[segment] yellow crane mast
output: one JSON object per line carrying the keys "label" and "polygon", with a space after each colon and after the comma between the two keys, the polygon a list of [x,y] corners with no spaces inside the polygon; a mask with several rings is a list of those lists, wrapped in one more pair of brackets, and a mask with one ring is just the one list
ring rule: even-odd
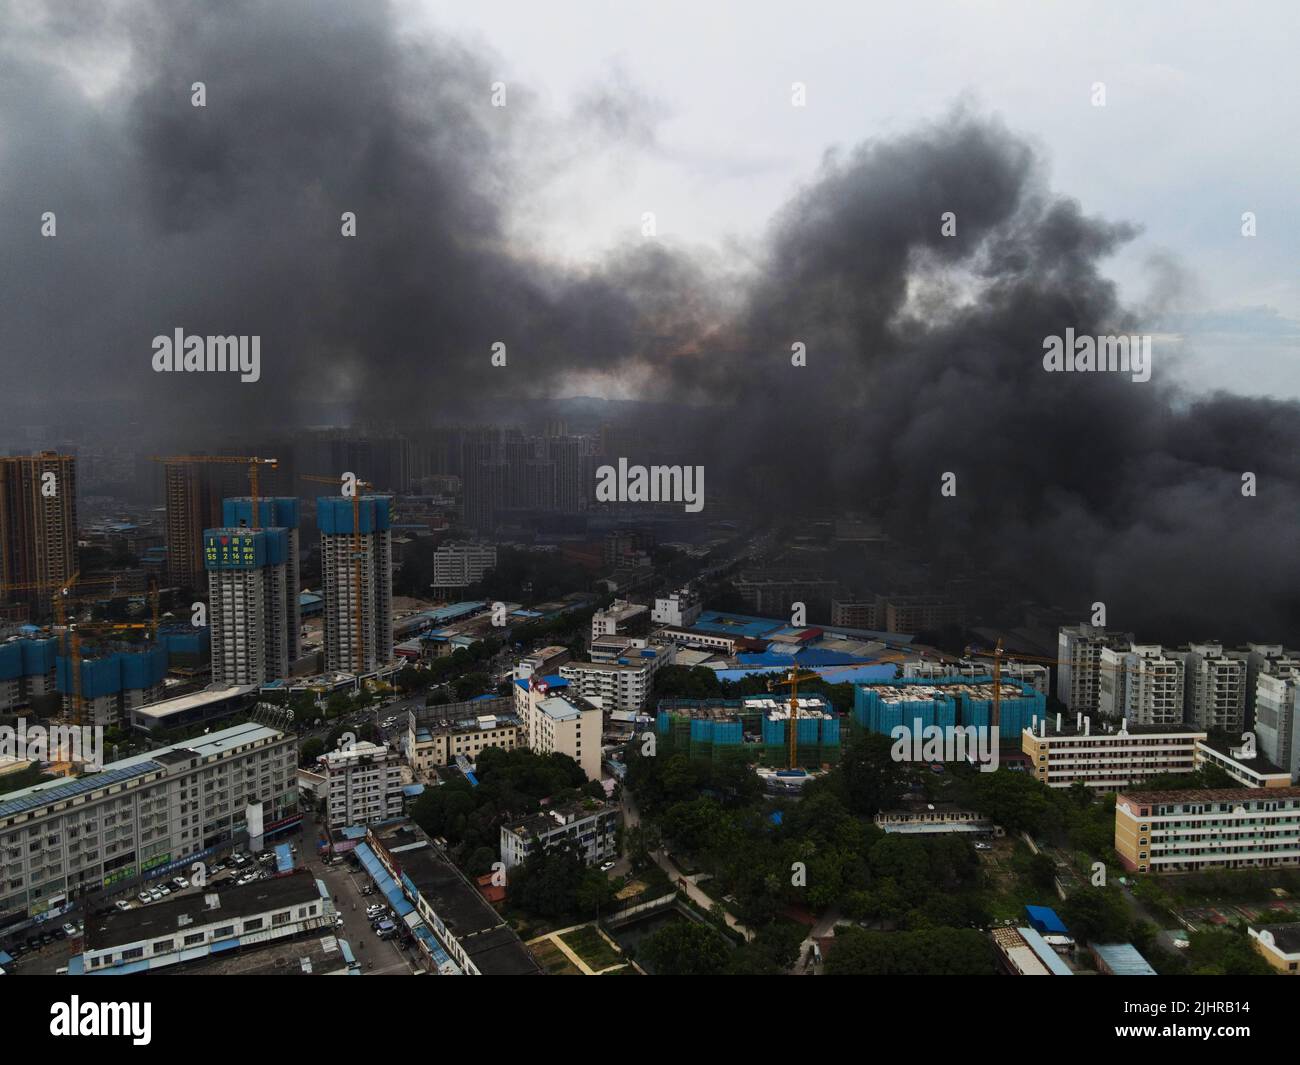
{"label": "yellow crane mast", "polygon": [[769,691],[781,686],[789,685],[791,689],[789,708],[789,727],[788,736],[789,756],[789,769],[797,768],[797,722],[799,709],[798,698],[798,685],[802,682],[820,680],[819,674],[808,671],[800,672],[796,667],[792,667],[783,678],[769,681],[767,687]]}
{"label": "yellow crane mast", "polygon": [[259,468],[267,465],[273,470],[278,468],[278,459],[249,456],[224,456],[192,455],[190,456],[152,456],[153,460],[169,465],[186,464],[234,464],[247,465],[252,505],[252,513],[251,528],[256,529],[260,528],[259,504]]}

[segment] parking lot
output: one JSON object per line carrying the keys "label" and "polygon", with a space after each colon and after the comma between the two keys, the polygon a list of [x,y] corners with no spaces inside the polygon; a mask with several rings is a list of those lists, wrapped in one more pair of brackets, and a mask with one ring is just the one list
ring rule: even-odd
{"label": "parking lot", "polygon": [[[106,900],[96,904],[95,913],[138,908],[181,895],[192,894],[274,876],[275,864],[273,854],[268,850],[260,858],[249,855],[241,848],[208,868],[204,884],[191,883],[187,873],[157,881],[134,892],[126,893],[111,902]],[[20,934],[3,948],[14,957],[13,972],[20,974],[54,975],[67,966],[69,958],[83,951],[84,913],[78,909],[61,918],[53,920],[43,929]]]}

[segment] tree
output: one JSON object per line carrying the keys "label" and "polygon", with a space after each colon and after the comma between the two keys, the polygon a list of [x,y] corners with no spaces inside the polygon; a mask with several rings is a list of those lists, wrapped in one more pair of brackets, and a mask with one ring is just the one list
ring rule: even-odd
{"label": "tree", "polygon": [[637,951],[637,958],[657,975],[718,975],[725,971],[728,961],[728,946],[717,932],[692,920],[687,920],[668,925],[643,941]]}
{"label": "tree", "polygon": [[318,737],[311,737],[302,743],[300,747],[300,765],[304,767],[310,767],[315,765],[317,758],[325,752],[325,742]]}
{"label": "tree", "polygon": [[1130,919],[1127,907],[1116,889],[1086,887],[1077,890],[1068,897],[1060,908],[1060,916],[1075,938],[1087,942],[1122,942],[1126,940],[1130,927]]}
{"label": "tree", "polygon": [[986,934],[972,929],[935,928],[909,932],[879,932],[853,928],[838,930],[827,956],[825,971],[827,975],[991,975],[997,971],[991,942]]}

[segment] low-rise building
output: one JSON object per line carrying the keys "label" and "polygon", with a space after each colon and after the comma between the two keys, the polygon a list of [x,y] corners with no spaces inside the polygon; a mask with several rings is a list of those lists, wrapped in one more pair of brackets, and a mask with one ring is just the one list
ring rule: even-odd
{"label": "low-rise building", "polygon": [[644,630],[649,624],[650,612],[648,607],[623,600],[615,599],[609,606],[594,613],[591,622],[591,636],[593,640],[603,636],[611,636],[636,633]]}
{"label": "low-rise building", "polygon": [[661,667],[672,663],[675,649],[671,644],[651,644],[637,639],[628,647],[623,655],[612,661],[575,662],[560,666],[559,674],[582,696],[599,704],[603,709],[634,712],[643,710],[653,690],[654,676]]}
{"label": "low-rise building", "polygon": [[593,800],[551,809],[501,825],[500,857],[508,870],[522,863],[539,850],[545,851],[560,846],[569,846],[589,866],[618,858],[617,835],[620,816],[617,806]]}
{"label": "low-rise building", "polygon": [[1091,720],[1079,714],[1070,723],[1044,718],[1022,732],[1022,750],[1030,760],[1037,780],[1051,787],[1067,788],[1076,783],[1101,791],[1113,790],[1166,774],[1190,774],[1195,770],[1197,743],[1206,739],[1206,734],[1183,725],[1155,726],[1132,726],[1120,730],[1107,723],[1093,732]]}
{"label": "low-rise building", "polygon": [[[451,765],[459,755],[473,763],[484,748],[491,747],[512,750],[523,744],[522,722],[510,709],[512,703],[504,699],[485,701],[480,705],[473,702],[458,704],[454,707],[430,707],[415,709],[408,713],[408,730],[406,753],[408,763],[417,776],[428,777],[435,768]],[[479,712],[485,706],[488,712]]]}
{"label": "low-rise building", "polygon": [[665,598],[656,598],[654,607],[651,614],[651,620],[656,624],[679,629],[689,629],[699,617],[702,611],[702,602],[690,587],[683,587]]}
{"label": "low-rise building", "polygon": [[1300,975],[1300,924],[1257,926],[1248,927],[1248,932],[1254,947],[1269,964],[1280,973],[1288,975]]}
{"label": "low-rise building", "polygon": [[1214,869],[1291,867],[1300,862],[1300,787],[1261,789],[1219,789],[1160,792],[1122,792],[1116,796],[1115,847],[1125,868],[1135,872],[1175,872]]}
{"label": "low-rise building", "polygon": [[387,899],[397,902],[395,910],[434,972],[449,975],[541,975],[543,970],[517,935],[451,860],[413,823],[407,821],[369,828],[365,842],[357,847],[358,857]]}
{"label": "low-rise building", "polygon": [[[334,908],[325,885],[303,869],[284,876],[222,889],[178,896],[144,906],[86,918],[85,951],[69,965],[69,974],[137,974],[190,962],[200,962],[224,951],[263,945],[302,934],[334,929]],[[345,972],[348,967],[341,952],[338,967]]]}
{"label": "low-rise building", "polygon": [[1197,742],[1195,767],[1199,769],[1206,765],[1213,765],[1225,772],[1242,786],[1253,788],[1278,788],[1291,786],[1292,778],[1289,772],[1271,762],[1262,755],[1254,744],[1229,744],[1219,739],[1207,738]]}

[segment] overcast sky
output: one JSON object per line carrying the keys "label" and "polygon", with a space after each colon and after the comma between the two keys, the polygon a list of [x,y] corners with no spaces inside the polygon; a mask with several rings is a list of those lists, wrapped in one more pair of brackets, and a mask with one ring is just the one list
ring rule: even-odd
{"label": "overcast sky", "polygon": [[[997,116],[1043,150],[1054,190],[1077,198],[1087,213],[1134,223],[1143,230],[1108,266],[1127,302],[1140,307],[1160,298],[1172,275],[1182,280],[1165,329],[1185,335],[1185,375],[1197,388],[1300,397],[1300,218],[1296,198],[1300,137],[1300,82],[1296,60],[1300,4],[1115,3],[1111,4],[969,3],[880,4],[756,2],[734,3],[664,0],[650,4],[513,0],[471,3],[409,2],[411,23],[452,30],[494,56],[499,79],[557,113],[583,113],[610,83],[645,104],[626,117],[630,136],[622,150],[594,152],[554,174],[540,174],[521,227],[544,235],[547,248],[579,259],[639,230],[643,211],[654,211],[661,239],[738,250],[751,246],[773,214],[814,173],[824,152],[941,120],[960,102]],[[807,107],[790,106],[791,82],[807,84]],[[1258,237],[1241,236],[1242,212],[1256,212]],[[1091,106],[1093,83],[1105,83],[1106,106]]]}

